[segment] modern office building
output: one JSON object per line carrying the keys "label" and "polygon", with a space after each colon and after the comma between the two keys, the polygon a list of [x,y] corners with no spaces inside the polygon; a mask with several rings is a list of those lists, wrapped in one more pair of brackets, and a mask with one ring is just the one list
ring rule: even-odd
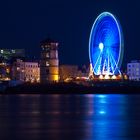
{"label": "modern office building", "polygon": [[24,62],[23,60],[17,59],[16,63],[15,61],[12,68],[12,78],[13,80],[17,80],[25,82],[33,82],[31,83],[36,82],[40,82],[40,68],[38,62]]}
{"label": "modern office building", "polygon": [[1,60],[3,60],[5,62],[9,61],[13,58],[21,57],[19,58],[24,57],[25,57],[25,50],[23,49],[0,49],[0,56]]}
{"label": "modern office building", "polygon": [[127,74],[129,78],[129,80],[140,81],[140,61],[136,61],[138,60],[134,61],[131,61],[131,62],[127,64]]}
{"label": "modern office building", "polygon": [[59,65],[58,50],[58,43],[49,39],[47,39],[41,42],[41,53],[40,68],[40,79],[41,83],[54,82],[58,82],[59,80]]}

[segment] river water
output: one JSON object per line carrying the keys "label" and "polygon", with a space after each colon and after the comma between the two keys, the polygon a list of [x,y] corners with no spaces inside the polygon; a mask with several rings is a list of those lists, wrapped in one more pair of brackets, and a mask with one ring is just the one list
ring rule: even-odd
{"label": "river water", "polygon": [[81,94],[65,95],[59,95],[55,94],[51,95],[32,95],[34,94],[27,95],[21,94],[19,95],[0,95],[0,140],[63,140],[140,140],[140,95],[110,94],[89,94],[85,95]]}

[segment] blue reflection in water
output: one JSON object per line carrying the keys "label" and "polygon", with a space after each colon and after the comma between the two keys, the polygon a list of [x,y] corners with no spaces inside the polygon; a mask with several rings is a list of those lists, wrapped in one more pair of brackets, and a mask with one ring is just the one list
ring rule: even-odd
{"label": "blue reflection in water", "polygon": [[103,110],[99,111],[100,114],[105,114],[107,113]]}
{"label": "blue reflection in water", "polygon": [[[85,117],[85,125],[88,131],[85,133],[87,133],[85,138],[84,140],[125,140],[129,140],[127,139],[129,138],[125,137],[127,128],[127,123],[126,118],[127,120],[126,107],[127,109],[126,99],[125,95],[119,95],[115,94],[111,95],[102,95],[104,94],[98,95],[97,94],[93,96],[87,95],[85,95],[89,97],[87,102],[85,103],[89,106],[91,106],[88,112],[95,112]],[[92,103],[91,101],[92,99]]]}
{"label": "blue reflection in water", "polygon": [[104,115],[105,115],[107,110],[105,104],[106,106],[106,100],[107,102],[106,95],[96,95],[95,98],[97,97],[98,98],[97,101],[97,106],[99,107],[98,112],[99,114]]}
{"label": "blue reflection in water", "polygon": [[123,121],[123,116],[125,116],[125,112],[126,113],[123,107],[123,103],[125,102],[124,97],[120,95],[95,95],[93,99],[94,101],[94,107],[95,115],[93,115],[93,123],[91,131],[93,132],[93,138],[97,140],[120,140],[124,138],[123,136],[125,135],[125,129],[124,129],[126,126],[125,121]]}

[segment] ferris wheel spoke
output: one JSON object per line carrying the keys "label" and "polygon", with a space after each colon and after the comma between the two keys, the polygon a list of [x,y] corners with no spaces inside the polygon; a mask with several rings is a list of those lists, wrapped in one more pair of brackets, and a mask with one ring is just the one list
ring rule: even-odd
{"label": "ferris wheel spoke", "polygon": [[114,61],[115,65],[115,69],[113,75],[115,73],[116,69],[118,70],[119,74],[121,74],[120,69],[119,71],[118,65],[115,60],[113,56],[112,55],[111,53],[112,60]]}
{"label": "ferris wheel spoke", "polygon": [[[96,67],[97,67],[98,70],[100,66],[99,64],[98,67],[97,65],[99,61],[100,64],[102,57],[101,56],[102,52],[101,51],[98,57],[96,62],[95,63],[94,68],[93,66],[93,71],[95,71]],[[97,72],[99,73],[99,70]]]}

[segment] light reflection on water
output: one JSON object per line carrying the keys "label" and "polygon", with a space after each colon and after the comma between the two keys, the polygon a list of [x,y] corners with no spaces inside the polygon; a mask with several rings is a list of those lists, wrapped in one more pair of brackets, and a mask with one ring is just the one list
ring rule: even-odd
{"label": "light reflection on water", "polygon": [[8,95],[0,96],[0,139],[10,139],[14,140],[16,139],[20,140],[25,139],[34,139],[36,140],[45,139],[52,140],[50,139],[63,140],[100,140],[140,140],[140,107],[140,96],[138,95],[108,94],[90,94],[84,95],[80,94],[74,95],[24,95],[20,95]]}

